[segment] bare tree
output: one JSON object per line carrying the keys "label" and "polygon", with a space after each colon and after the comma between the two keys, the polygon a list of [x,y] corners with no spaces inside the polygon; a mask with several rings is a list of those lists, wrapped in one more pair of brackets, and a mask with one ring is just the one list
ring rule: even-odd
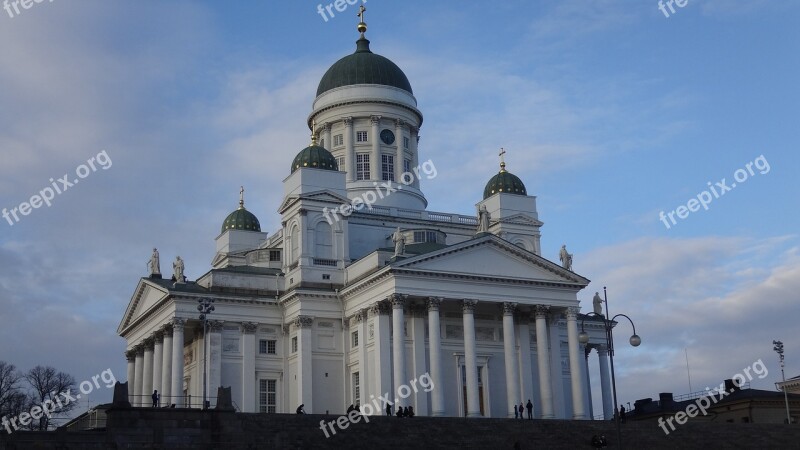
{"label": "bare tree", "polygon": [[16,369],[15,365],[0,360],[0,417],[8,416],[12,417],[16,415],[20,412],[18,408],[25,405],[20,405],[20,397],[25,398],[26,396],[22,391],[19,382],[22,376]]}
{"label": "bare tree", "polygon": [[[54,411],[53,417],[59,417],[63,416],[77,406],[76,393],[71,392],[75,389],[75,379],[71,375],[58,371],[52,367],[36,366],[23,376],[31,386],[30,396],[34,405],[44,405],[46,401],[59,406]],[[51,426],[52,418],[44,414],[39,420],[38,425],[31,422],[31,428],[37,430],[47,430]]]}

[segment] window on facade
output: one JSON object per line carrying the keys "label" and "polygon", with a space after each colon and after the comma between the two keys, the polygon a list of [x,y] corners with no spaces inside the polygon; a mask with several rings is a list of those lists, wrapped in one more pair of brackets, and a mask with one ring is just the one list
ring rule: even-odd
{"label": "window on facade", "polygon": [[368,142],[368,132],[366,131],[358,131],[356,134],[356,141],[359,142]]}
{"label": "window on facade", "polygon": [[409,139],[408,137],[404,137],[403,140],[404,148],[407,149],[409,148]]}
{"label": "window on facade", "polygon": [[281,260],[281,250],[270,250],[269,253],[269,261],[272,262],[280,262]]}
{"label": "window on facade", "polygon": [[339,134],[334,136],[334,146],[339,146],[343,145],[343,135],[341,134]]}
{"label": "window on facade", "polygon": [[351,333],[352,341],[352,347],[358,347],[359,343],[359,338],[358,331],[356,331]]}
{"label": "window on facade", "polygon": [[336,158],[339,171],[346,171],[345,166],[345,157],[343,156]]}
{"label": "window on facade", "polygon": [[370,176],[370,162],[368,153],[357,153],[356,156],[356,180],[368,180]]}
{"label": "window on facade", "polygon": [[291,343],[291,347],[292,353],[296,353],[298,348],[297,336],[296,338],[296,336],[292,338]]}
{"label": "window on facade", "polygon": [[277,405],[277,380],[260,379],[259,382],[259,411],[262,413],[276,413]]}
{"label": "window on facade", "polygon": [[293,263],[299,259],[299,228],[295,225],[292,229],[290,240],[291,240],[291,262]]}
{"label": "window on facade", "polygon": [[360,404],[360,376],[359,372],[355,372],[354,374],[353,372],[353,400],[354,404]]}
{"label": "window on facade", "polygon": [[395,181],[394,172],[394,157],[391,155],[382,155],[382,179],[385,181]]}
{"label": "window on facade", "polygon": [[316,250],[315,254],[316,258],[327,259],[332,258],[332,230],[330,225],[326,222],[322,221],[316,225],[315,232],[315,236]]}
{"label": "window on facade", "polygon": [[276,340],[268,340],[264,339],[259,341],[259,354],[276,354]]}
{"label": "window on facade", "polygon": [[411,160],[405,158],[403,164],[404,172],[411,173]]}
{"label": "window on facade", "polygon": [[425,242],[436,243],[437,241],[437,233],[434,231],[414,231],[414,242],[417,243]]}

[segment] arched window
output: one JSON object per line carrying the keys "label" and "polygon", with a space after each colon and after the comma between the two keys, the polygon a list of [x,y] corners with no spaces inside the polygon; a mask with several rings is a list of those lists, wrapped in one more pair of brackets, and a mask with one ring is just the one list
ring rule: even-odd
{"label": "arched window", "polygon": [[315,230],[315,242],[316,246],[315,253],[315,258],[328,259],[333,259],[332,230],[330,225],[324,221],[317,224]]}
{"label": "arched window", "polygon": [[290,262],[293,263],[299,260],[299,228],[295,224],[291,230],[290,238],[291,242],[291,251]]}

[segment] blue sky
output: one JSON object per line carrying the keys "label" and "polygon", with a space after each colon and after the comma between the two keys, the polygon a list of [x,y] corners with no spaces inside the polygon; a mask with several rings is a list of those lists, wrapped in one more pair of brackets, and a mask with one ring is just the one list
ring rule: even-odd
{"label": "blue sky", "polygon": [[[611,310],[631,315],[644,342],[638,349],[617,345],[620,399],[625,402],[666,392],[689,392],[683,348],[688,349],[694,391],[717,384],[762,358],[771,372],[752,386],[770,390],[780,375],[771,340],[785,341],[788,377],[800,374],[800,343],[796,330],[800,276],[796,198],[800,191],[797,125],[800,70],[800,4],[789,0],[691,0],[667,19],[654,1],[568,0],[554,2],[372,2],[366,13],[372,50],[395,61],[407,73],[426,121],[421,129],[420,158],[434,161],[439,176],[422,182],[430,210],[472,214],[486,182],[497,170],[499,146],[507,149],[507,165],[538,198],[544,256],[555,261],[562,243],[575,255],[574,270],[594,281],[579,297],[588,312],[594,292],[608,285]],[[51,364],[84,380],[110,367],[119,378],[125,378],[124,343],[114,332],[154,245],[165,260],[183,256],[190,279],[208,271],[221,221],[237,205],[239,185],[245,185],[247,205],[270,234],[279,228],[277,209],[291,159],[309,140],[305,123],[320,78],[330,64],[354,50],[356,6],[325,21],[317,12],[318,2],[114,2],[57,0],[37,4],[13,17],[0,10],[0,208],[12,209],[105,149],[113,165],[97,171],[12,226],[0,220],[0,358],[27,369],[37,364]],[[659,219],[722,179],[730,186],[735,172],[762,155],[770,165],[767,174],[756,172],[734,189],[667,229]],[[630,327],[621,323],[618,336],[623,344]]]}

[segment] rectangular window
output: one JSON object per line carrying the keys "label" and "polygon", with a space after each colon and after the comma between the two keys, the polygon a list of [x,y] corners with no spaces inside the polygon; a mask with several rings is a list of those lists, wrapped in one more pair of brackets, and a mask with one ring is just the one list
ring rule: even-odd
{"label": "rectangular window", "polygon": [[355,372],[354,374],[353,372],[353,403],[356,404],[360,404],[360,376],[359,372]]}
{"label": "rectangular window", "polygon": [[405,159],[404,160],[403,164],[404,172],[411,173],[411,160]]}
{"label": "rectangular window", "polygon": [[409,139],[408,137],[404,137],[403,140],[404,148],[407,149],[409,148]]}
{"label": "rectangular window", "polygon": [[276,401],[277,399],[277,380],[271,380],[261,379],[259,382],[259,412],[264,413],[276,413],[277,405]]}
{"label": "rectangular window", "polygon": [[356,180],[369,180],[370,176],[370,159],[368,153],[357,153],[356,156]]}
{"label": "rectangular window", "polygon": [[358,331],[356,331],[351,333],[352,341],[352,347],[358,347],[359,343],[359,338]]}
{"label": "rectangular window", "polygon": [[382,179],[385,181],[395,181],[394,172],[394,157],[391,155],[382,155]]}
{"label": "rectangular window", "polygon": [[298,343],[297,338],[296,336],[292,338],[291,345],[291,349],[292,353],[296,353],[298,348]]}
{"label": "rectangular window", "polygon": [[269,261],[272,262],[280,262],[281,260],[281,250],[270,250],[269,253]]}
{"label": "rectangular window", "polygon": [[263,339],[259,341],[259,354],[276,354],[276,340],[269,340]]}
{"label": "rectangular window", "polygon": [[356,141],[359,142],[368,142],[368,132],[366,131],[357,131],[356,134]]}
{"label": "rectangular window", "polygon": [[345,157],[343,156],[336,158],[339,171],[346,171],[345,164]]}
{"label": "rectangular window", "polygon": [[341,134],[339,134],[334,136],[334,146],[339,146],[343,145],[343,135]]}

